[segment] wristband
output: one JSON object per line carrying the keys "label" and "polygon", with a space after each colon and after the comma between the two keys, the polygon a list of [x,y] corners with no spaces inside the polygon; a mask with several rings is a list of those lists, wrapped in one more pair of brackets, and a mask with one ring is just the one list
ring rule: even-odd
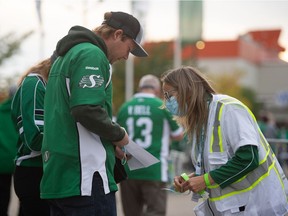
{"label": "wristband", "polygon": [[211,184],[211,183],[209,179],[209,173],[205,173],[204,176],[204,180],[207,187],[212,185]]}
{"label": "wristband", "polygon": [[181,176],[185,181],[188,181],[189,180],[189,176],[185,173],[182,173]]}

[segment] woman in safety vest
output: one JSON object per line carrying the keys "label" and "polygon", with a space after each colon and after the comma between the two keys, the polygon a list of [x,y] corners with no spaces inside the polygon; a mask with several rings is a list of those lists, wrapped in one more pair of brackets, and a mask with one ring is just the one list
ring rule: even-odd
{"label": "woman in safety vest", "polygon": [[228,215],[262,216],[285,215],[288,211],[287,193],[288,182],[271,148],[260,130],[253,114],[245,105],[238,100],[226,95],[217,94],[203,75],[192,67],[181,67],[167,72],[162,75],[163,89],[165,100],[165,107],[175,116],[177,120],[185,129],[186,133],[192,144],[191,158],[196,171],[188,175],[174,176],[175,189],[181,192],[189,190],[193,192],[192,200],[205,199],[197,205],[194,210],[197,216],[221,215],[230,216]]}

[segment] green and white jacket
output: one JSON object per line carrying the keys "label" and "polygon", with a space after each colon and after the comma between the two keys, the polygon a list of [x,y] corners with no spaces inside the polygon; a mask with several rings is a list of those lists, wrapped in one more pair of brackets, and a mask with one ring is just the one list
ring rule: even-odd
{"label": "green and white jacket", "polygon": [[[76,26],[71,28],[68,34],[57,44],[57,52],[59,56],[53,64],[50,73],[45,98],[45,128],[42,152],[43,158],[43,175],[40,188],[41,192],[41,198],[46,199],[64,198],[74,196],[90,196],[92,191],[93,176],[95,172],[99,173],[103,181],[103,189],[105,194],[118,189],[114,179],[115,151],[115,147],[112,142],[115,140],[121,140],[125,134],[124,130],[118,125],[112,123],[112,85],[111,78],[112,74],[111,67],[107,58],[107,49],[103,40],[94,33],[89,30],[79,26]],[[80,112],[81,118],[77,119],[74,114],[75,109],[80,109],[84,109]],[[102,110],[97,115],[94,109]],[[103,131],[99,134],[95,131]]]}
{"label": "green and white jacket", "polygon": [[39,74],[31,73],[23,80],[16,93],[14,96],[11,107],[12,111],[11,110],[12,117],[17,129],[20,136],[17,146],[18,149],[16,159],[16,165],[21,166],[42,167],[41,147],[42,147],[44,119],[44,100],[46,84],[42,77]]}

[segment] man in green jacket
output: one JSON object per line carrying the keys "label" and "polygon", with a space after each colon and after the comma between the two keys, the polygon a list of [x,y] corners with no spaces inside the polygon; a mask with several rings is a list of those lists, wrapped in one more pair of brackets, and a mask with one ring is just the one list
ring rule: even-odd
{"label": "man in green jacket", "polygon": [[70,29],[67,35],[58,42],[55,53],[55,61],[52,66],[50,73],[45,96],[45,126],[42,152],[44,173],[41,184],[41,198],[50,200],[52,215],[99,215],[116,215],[116,207],[115,194],[117,187],[114,177],[115,153],[115,148],[120,148],[129,143],[129,137],[124,129],[112,121],[112,99],[111,64],[119,60],[127,60],[129,53],[141,57],[148,56],[140,44],[142,36],[142,27],[136,18],[129,14],[121,12],[107,12],[104,16],[103,24],[92,31],[80,26],[75,26]]}

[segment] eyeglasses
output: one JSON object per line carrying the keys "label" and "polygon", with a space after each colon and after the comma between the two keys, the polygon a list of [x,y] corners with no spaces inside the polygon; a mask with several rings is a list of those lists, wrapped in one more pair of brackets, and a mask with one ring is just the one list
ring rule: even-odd
{"label": "eyeglasses", "polygon": [[164,97],[168,102],[172,96],[173,95],[170,95],[171,92],[175,92],[177,90],[169,90],[171,91],[163,92],[164,93]]}

